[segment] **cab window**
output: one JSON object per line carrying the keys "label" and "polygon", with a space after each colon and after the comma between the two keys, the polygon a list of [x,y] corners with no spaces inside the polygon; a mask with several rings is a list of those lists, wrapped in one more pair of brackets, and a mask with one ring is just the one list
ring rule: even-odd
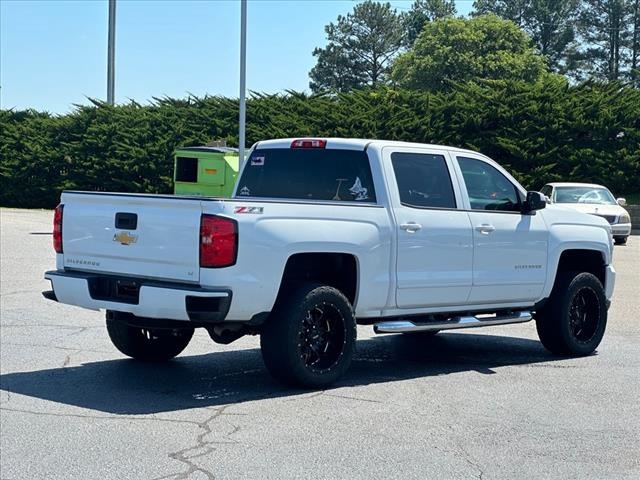
{"label": "cab window", "polygon": [[405,206],[417,208],[457,208],[452,184],[444,156],[433,154],[395,152],[390,155],[398,188],[401,202]]}
{"label": "cab window", "polygon": [[500,172],[492,166],[487,163],[480,160],[464,157],[457,157],[458,162],[462,172],[470,202],[472,210],[480,210],[503,211],[510,212],[521,211],[521,198],[514,184],[510,181]]}

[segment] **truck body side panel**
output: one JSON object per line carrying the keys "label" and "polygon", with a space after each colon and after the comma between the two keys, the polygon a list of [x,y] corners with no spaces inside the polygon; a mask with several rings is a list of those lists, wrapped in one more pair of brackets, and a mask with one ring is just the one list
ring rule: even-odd
{"label": "truck body side panel", "polygon": [[[257,313],[270,311],[276,299],[287,260],[293,255],[300,253],[341,253],[353,255],[356,260],[359,288],[354,308],[357,316],[369,316],[377,314],[386,306],[392,276],[391,255],[391,223],[387,210],[378,206],[315,204],[264,202],[257,200],[238,200],[224,201],[221,214],[235,219],[238,223],[239,236],[238,257],[236,265],[221,269],[201,269],[200,278],[202,287],[222,287],[245,293],[239,301],[233,301],[227,319],[232,320],[246,320]],[[234,213],[253,211],[247,207],[257,207],[262,213]],[[204,213],[209,213],[208,205],[204,205]]]}

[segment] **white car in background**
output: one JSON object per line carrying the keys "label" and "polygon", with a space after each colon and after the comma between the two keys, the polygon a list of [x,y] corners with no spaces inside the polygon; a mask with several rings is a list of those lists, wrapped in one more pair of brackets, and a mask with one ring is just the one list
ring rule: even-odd
{"label": "white car in background", "polygon": [[629,213],[623,208],[627,201],[623,198],[616,199],[606,187],[596,184],[563,182],[565,183],[548,183],[540,191],[549,199],[549,203],[562,205],[586,213],[603,217],[610,223],[616,244],[625,244],[631,231],[631,222]]}

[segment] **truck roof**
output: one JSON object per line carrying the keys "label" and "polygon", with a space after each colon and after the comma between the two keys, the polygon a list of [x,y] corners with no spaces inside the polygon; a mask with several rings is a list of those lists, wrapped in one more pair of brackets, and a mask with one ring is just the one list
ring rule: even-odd
{"label": "truck roof", "polygon": [[233,153],[238,154],[238,148],[226,147],[202,146],[190,146],[186,147],[177,148],[176,151],[191,151],[198,152],[219,153]]}
{"label": "truck roof", "polygon": [[417,147],[426,147],[438,149],[446,149],[460,152],[477,153],[470,150],[456,147],[442,145],[421,143],[374,139],[341,138],[321,137],[298,137],[296,138],[287,138],[266,140],[260,141],[256,144],[256,148],[290,148],[293,141],[302,139],[315,140],[327,140],[326,149],[364,150],[369,146],[374,145],[379,147],[392,146]]}

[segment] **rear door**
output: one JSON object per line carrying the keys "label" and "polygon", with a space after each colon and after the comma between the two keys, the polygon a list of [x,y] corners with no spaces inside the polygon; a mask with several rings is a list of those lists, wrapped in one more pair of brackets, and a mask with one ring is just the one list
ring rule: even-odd
{"label": "rear door", "polygon": [[63,259],[65,269],[69,269],[186,282],[199,282],[199,234],[202,205],[199,200],[186,198],[138,195],[97,194],[65,192],[61,200],[64,205],[63,222]]}
{"label": "rear door", "polygon": [[471,290],[473,249],[471,227],[467,213],[458,209],[459,186],[451,180],[450,161],[446,151],[415,148],[396,148],[388,147],[383,149],[384,166],[388,169],[386,177],[396,181],[389,181],[391,205],[396,220],[397,252],[397,282],[396,299],[398,308],[414,308],[465,304]]}

